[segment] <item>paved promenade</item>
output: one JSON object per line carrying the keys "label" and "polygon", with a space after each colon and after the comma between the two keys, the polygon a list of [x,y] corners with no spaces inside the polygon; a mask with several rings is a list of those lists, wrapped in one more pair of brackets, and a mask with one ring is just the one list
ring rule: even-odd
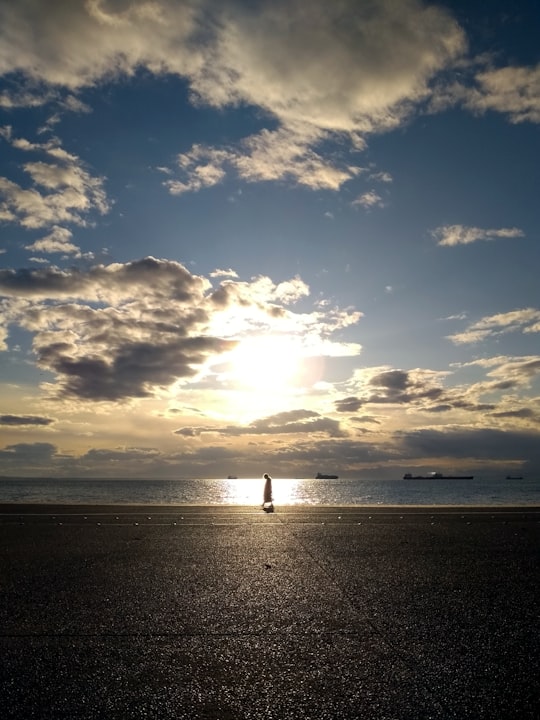
{"label": "paved promenade", "polygon": [[0,506],[0,704],[2,718],[123,718],[255,720],[419,719],[529,720],[538,717],[540,665],[539,660],[540,508],[278,507],[272,515],[254,507]]}

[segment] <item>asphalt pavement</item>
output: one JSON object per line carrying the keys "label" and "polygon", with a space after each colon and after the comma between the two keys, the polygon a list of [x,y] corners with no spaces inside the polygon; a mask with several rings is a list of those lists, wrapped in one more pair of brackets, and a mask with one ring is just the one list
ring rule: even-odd
{"label": "asphalt pavement", "polygon": [[273,514],[256,507],[222,506],[86,506],[0,505],[0,711],[2,718],[124,718],[252,720],[327,719],[537,719],[540,670],[539,606],[540,508],[505,508],[276,506]]}

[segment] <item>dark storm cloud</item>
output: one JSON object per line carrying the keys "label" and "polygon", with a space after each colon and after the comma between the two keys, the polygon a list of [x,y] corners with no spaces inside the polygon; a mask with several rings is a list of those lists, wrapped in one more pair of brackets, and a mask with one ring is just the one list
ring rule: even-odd
{"label": "dark storm cloud", "polygon": [[363,441],[347,439],[341,440],[318,440],[314,443],[307,440],[297,442],[293,445],[280,446],[266,451],[275,461],[303,462],[307,467],[320,466],[344,469],[349,466],[357,468],[357,463],[387,462],[391,454],[391,449],[382,442],[378,445]]}
{"label": "dark storm cloud", "polygon": [[66,272],[55,269],[49,268],[44,270],[24,269],[8,269],[0,270],[0,293],[7,295],[26,297],[41,296],[45,295],[64,296],[74,293],[80,295],[87,282],[85,275],[76,270]]}
{"label": "dark storm cloud", "polygon": [[324,433],[331,437],[346,437],[347,433],[342,430],[339,423],[333,419],[321,416],[317,413],[305,410],[295,410],[281,413],[267,417],[258,419],[246,426],[232,425],[221,427],[183,427],[173,432],[175,434],[187,437],[192,437],[207,433],[213,433],[225,436],[263,435],[296,434]]}
{"label": "dark storm cloud", "polygon": [[436,413],[441,413],[451,411],[453,408],[452,404],[444,403],[440,404],[429,407],[424,408],[425,412]]}
{"label": "dark storm cloud", "polygon": [[269,416],[255,421],[253,424],[270,427],[271,426],[283,426],[283,425],[308,419],[320,418],[319,414],[313,411],[298,409],[291,411],[286,411]]}
{"label": "dark storm cloud", "polygon": [[481,460],[512,460],[526,462],[540,463],[540,434],[533,432],[506,431],[493,429],[465,429],[445,431],[427,429],[396,434],[396,439],[400,442],[405,456],[412,457],[423,457],[427,458],[445,456],[457,458],[471,458]]}
{"label": "dark storm cloud", "polygon": [[540,414],[535,412],[528,408],[519,408],[521,409],[514,410],[504,411],[493,413],[492,414],[493,417],[509,418],[528,419],[540,420]]}
{"label": "dark storm cloud", "polygon": [[457,409],[461,409],[473,412],[477,411],[481,412],[488,411],[495,409],[496,405],[488,403],[474,403],[466,401],[460,400],[453,400],[452,403],[453,408]]}
{"label": "dark storm cloud", "polygon": [[162,386],[169,385],[177,379],[192,377],[196,372],[193,366],[199,364],[210,354],[224,350],[230,345],[221,339],[196,337],[194,338],[181,338],[173,342],[158,344],[147,342],[125,342],[116,348],[112,348],[100,357],[94,355],[73,357],[70,353],[72,349],[70,345],[60,344],[40,348],[38,360],[41,365],[61,375],[61,395],[78,397],[93,400],[119,400],[124,398],[145,397],[151,394],[151,386]]}
{"label": "dark storm cloud", "polygon": [[352,396],[335,401],[335,407],[337,412],[347,413],[356,412],[361,408],[364,403],[364,401],[356,397]]}
{"label": "dark storm cloud", "polygon": [[409,386],[410,382],[408,372],[397,370],[392,370],[375,375],[371,378],[369,383],[371,386],[383,388],[388,388],[389,391],[394,392],[402,391]]}
{"label": "dark storm cloud", "polygon": [[423,400],[432,400],[439,399],[443,392],[441,387],[433,385],[430,381],[411,372],[396,370],[376,374],[370,379],[369,386],[377,388],[378,392],[370,395],[366,402],[381,404],[406,404]]}
{"label": "dark storm cloud", "polygon": [[226,283],[223,283],[218,289],[211,294],[210,299],[213,304],[222,309],[228,307],[233,301],[237,299],[238,294],[235,290],[233,286]]}
{"label": "dark storm cloud", "polygon": [[199,448],[194,452],[186,452],[177,458],[181,461],[186,461],[205,462],[225,459],[236,458],[238,457],[238,452],[232,449],[220,446],[212,446],[206,445],[203,447]]}
{"label": "dark storm cloud", "polygon": [[15,426],[24,425],[47,426],[55,421],[47,417],[34,416],[2,415],[0,415],[0,425],[6,425]]}
{"label": "dark storm cloud", "polygon": [[198,437],[202,432],[201,428],[193,427],[183,427],[173,431],[173,434],[180,435],[186,437]]}
{"label": "dark storm cloud", "polygon": [[0,450],[0,460],[9,463],[23,463],[46,462],[52,459],[56,453],[57,448],[52,443],[19,443],[6,446],[4,449]]}
{"label": "dark storm cloud", "polygon": [[83,461],[89,461],[93,463],[105,463],[121,461],[138,461],[153,460],[160,456],[160,452],[153,448],[120,448],[118,449],[92,449],[79,458]]}
{"label": "dark storm cloud", "polygon": [[358,416],[351,416],[350,421],[356,424],[363,423],[370,423],[380,425],[381,421],[372,416],[366,415],[356,417]]}
{"label": "dark storm cloud", "polygon": [[256,433],[259,434],[324,433],[332,437],[343,437],[347,434],[341,428],[339,422],[327,417],[318,416],[307,420],[302,421],[278,423],[272,418],[267,418],[256,421],[246,428],[242,434]]}
{"label": "dark storm cloud", "polygon": [[[61,271],[55,268],[32,270],[0,270],[0,293],[26,298],[39,298],[44,301],[31,307],[21,306],[19,323],[25,328],[36,333],[33,346],[40,367],[56,374],[60,396],[70,396],[93,400],[115,400],[144,397],[151,394],[153,386],[169,385],[177,379],[194,377],[197,367],[210,356],[232,347],[231,343],[201,333],[210,318],[206,308],[206,292],[211,286],[206,279],[193,275],[177,262],[146,257],[126,264],[98,265],[84,272],[76,269]],[[57,303],[62,298],[73,298],[74,303]],[[87,304],[95,302],[102,306],[97,308]]]}
{"label": "dark storm cloud", "polygon": [[355,396],[349,396],[335,401],[336,412],[354,413],[367,404],[424,404],[431,401],[441,401],[444,391],[442,387],[433,384],[431,375],[426,376],[417,371],[392,370],[376,374],[369,379],[365,392],[361,397]]}
{"label": "dark storm cloud", "polygon": [[98,265],[85,272],[74,268],[67,270],[60,270],[56,268],[34,269],[8,269],[0,270],[0,293],[13,296],[54,298],[75,297],[80,299],[101,300],[105,298],[137,297],[145,287],[151,297],[165,297],[170,300],[179,301],[187,301],[202,294],[209,286],[208,281],[193,275],[178,262],[147,257],[140,260],[129,262],[124,264],[114,263],[108,266]]}
{"label": "dark storm cloud", "polygon": [[533,377],[539,373],[540,373],[540,359],[536,359],[525,362],[518,367],[521,373],[529,377]]}
{"label": "dark storm cloud", "polygon": [[512,389],[519,386],[519,382],[516,380],[506,380],[503,381],[492,383],[490,387],[495,390],[505,390]]}

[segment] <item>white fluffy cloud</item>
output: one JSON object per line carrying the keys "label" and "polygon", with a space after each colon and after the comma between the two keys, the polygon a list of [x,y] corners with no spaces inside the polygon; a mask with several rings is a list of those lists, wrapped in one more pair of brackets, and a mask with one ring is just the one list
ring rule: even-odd
{"label": "white fluffy cloud", "polygon": [[218,104],[226,104],[233,99],[266,108],[281,119],[284,124],[307,122],[321,129],[362,132],[397,124],[405,109],[403,105],[426,95],[428,79],[464,50],[464,35],[449,13],[437,6],[428,7],[416,0],[380,0],[375,3],[361,3],[344,0],[330,3],[319,0],[307,5],[300,0],[258,5],[256,11],[229,12],[216,38],[213,57],[217,60],[214,72],[195,78],[194,87],[205,100]]}
{"label": "white fluffy cloud", "polygon": [[109,205],[104,188],[104,179],[92,175],[83,165],[80,158],[64,150],[55,139],[42,143],[32,143],[25,139],[13,136],[10,128],[3,128],[2,137],[16,149],[26,155],[30,154],[34,159],[23,163],[22,168],[30,181],[24,186],[6,177],[0,177],[0,219],[9,222],[16,222],[26,229],[36,229],[67,224],[86,225],[88,214],[95,210],[102,215],[108,211]]}
{"label": "white fluffy cloud", "polygon": [[54,253],[73,254],[80,257],[80,248],[71,242],[72,234],[68,229],[55,225],[49,234],[39,239],[25,248],[29,250],[46,253]]}
{"label": "white fluffy cloud", "polygon": [[62,0],[27,0],[23,3],[14,3],[9,0],[3,0],[0,4],[1,51],[0,58],[0,73],[23,72],[35,81],[77,89],[118,74],[131,74],[141,65],[158,72],[165,69],[189,75],[201,62],[200,56],[190,45],[189,39],[196,30],[194,11],[199,3],[186,1],[178,3],[174,0],[151,2],[136,0],[95,0],[66,2]]}
{"label": "white fluffy cloud", "polygon": [[437,244],[441,246],[453,246],[473,243],[480,240],[492,240],[496,238],[509,238],[524,237],[523,231],[518,228],[510,228],[488,229],[458,225],[440,226],[431,232],[432,236],[437,240]]}
{"label": "white fluffy cloud", "polygon": [[[328,138],[346,138],[355,150],[365,148],[364,135],[398,126],[422,101],[432,98],[432,110],[459,102],[474,112],[493,110],[508,114],[512,122],[540,122],[540,66],[488,68],[470,75],[468,85],[452,82],[440,75],[466,56],[467,45],[465,33],[447,9],[415,0],[360,2],[349,0],[324,1],[280,0],[270,3],[240,4],[231,0],[92,0],[67,3],[62,0],[27,0],[23,3],[0,0],[0,74],[21,73],[31,81],[28,88],[1,94],[0,103],[5,108],[41,104],[54,99],[60,108],[88,112],[75,95],[78,90],[123,75],[132,76],[141,66],[155,73],[173,73],[187,79],[194,101],[217,107],[248,105],[264,110],[278,126],[247,138],[237,148],[194,148],[180,156],[180,175],[165,183],[172,194],[199,190],[219,183],[231,167],[248,182],[287,178],[313,189],[336,189],[360,172],[358,166],[342,160],[325,158],[316,148]],[[3,209],[2,218],[15,220],[16,212]],[[38,199],[27,196],[20,201],[35,206]],[[27,170],[44,179],[37,166]],[[59,90],[69,90],[63,99]]]}
{"label": "white fluffy cloud", "polygon": [[500,313],[485,317],[472,324],[463,332],[447,336],[453,343],[458,345],[479,342],[493,336],[514,332],[521,332],[525,333],[540,332],[540,310],[533,308],[526,308],[504,313]]}
{"label": "white fluffy cloud", "polygon": [[[325,159],[316,149],[331,134],[334,139],[346,137],[356,151],[365,147],[364,134],[397,126],[430,92],[430,81],[465,52],[464,33],[446,9],[414,0],[380,0],[364,4],[353,0],[325,1],[281,0],[271,3],[239,4],[231,0],[94,0],[67,3],[62,0],[27,0],[23,3],[0,0],[0,74],[21,73],[35,83],[75,91],[121,75],[131,75],[142,66],[156,73],[174,73],[188,80],[195,101],[220,108],[242,104],[260,108],[277,122],[277,127],[249,137],[236,149],[194,148],[179,159],[184,163],[181,176],[166,183],[170,191],[177,194],[214,185],[223,178],[228,164],[244,179],[254,181],[288,178],[313,189],[336,189],[359,172],[350,162]],[[43,92],[5,96],[4,105],[43,101]],[[70,93],[67,108],[86,111]]]}
{"label": "white fluffy cloud", "polygon": [[353,165],[337,165],[334,160],[324,158],[310,146],[325,139],[325,133],[305,127],[283,127],[273,131],[264,130],[243,140],[237,148],[219,149],[194,145],[189,152],[178,155],[177,167],[182,179],[170,179],[163,182],[171,194],[178,195],[211,187],[222,181],[229,169],[234,169],[240,178],[249,182],[273,181],[285,178],[312,189],[324,189],[337,190],[343,183],[359,174],[360,168]]}
{"label": "white fluffy cloud", "polygon": [[367,209],[374,207],[383,207],[384,203],[382,197],[378,193],[373,190],[364,193],[357,198],[352,202],[353,206],[359,206],[363,207]]}
{"label": "white fluffy cloud", "polygon": [[534,67],[517,67],[513,66],[496,69],[492,69],[479,73],[476,77],[477,87],[467,94],[466,105],[474,111],[483,112],[492,110],[509,115],[510,119],[513,123],[529,122],[540,123],[540,64]]}

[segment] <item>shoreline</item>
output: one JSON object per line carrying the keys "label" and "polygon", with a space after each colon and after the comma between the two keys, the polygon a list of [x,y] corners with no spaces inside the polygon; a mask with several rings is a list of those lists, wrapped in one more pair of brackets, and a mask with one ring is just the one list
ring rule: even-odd
{"label": "shoreline", "polygon": [[[190,503],[160,504],[120,503],[42,503],[0,502],[0,515],[22,514],[43,514],[52,512],[65,513],[99,512],[168,513],[193,511],[213,513],[222,511],[243,513],[248,512],[260,512],[262,505],[228,504],[196,504]],[[495,504],[491,505],[481,504],[406,504],[399,505],[339,504],[295,504],[283,505],[275,504],[275,514],[290,514],[313,514],[330,511],[384,513],[425,513],[449,514],[461,512],[487,513],[508,512],[540,513],[540,504]]]}

